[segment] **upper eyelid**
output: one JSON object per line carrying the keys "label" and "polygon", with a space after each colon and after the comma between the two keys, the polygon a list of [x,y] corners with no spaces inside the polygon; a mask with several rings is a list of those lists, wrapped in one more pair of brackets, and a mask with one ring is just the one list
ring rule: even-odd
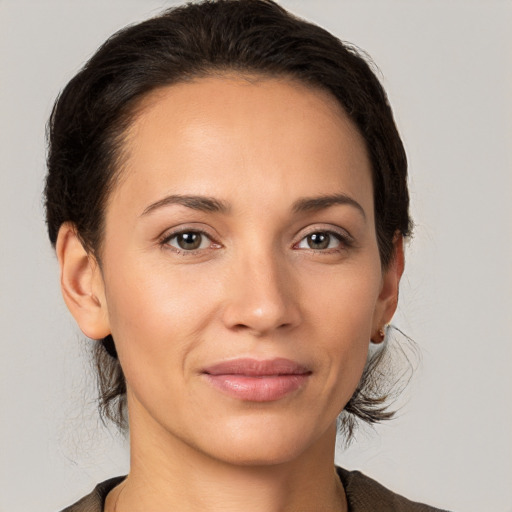
{"label": "upper eyelid", "polygon": [[207,237],[212,241],[216,241],[216,236],[209,231],[203,228],[189,225],[190,226],[181,226],[173,228],[169,228],[164,231],[158,236],[158,240],[162,241],[169,240],[181,234],[186,233],[192,232],[199,233]]}
{"label": "upper eyelid", "polygon": [[172,232],[166,235],[164,233],[163,237],[163,241],[166,241],[171,240],[177,237],[182,234],[189,233],[197,233],[207,238],[211,241],[213,242],[213,240],[211,236],[207,233],[203,231],[197,230],[184,230],[182,231]]}
{"label": "upper eyelid", "polygon": [[352,241],[355,239],[346,229],[336,226],[330,225],[325,227],[317,225],[313,225],[300,231],[297,235],[298,240],[302,240],[303,238],[308,236],[314,233],[326,233],[333,234],[345,239]]}

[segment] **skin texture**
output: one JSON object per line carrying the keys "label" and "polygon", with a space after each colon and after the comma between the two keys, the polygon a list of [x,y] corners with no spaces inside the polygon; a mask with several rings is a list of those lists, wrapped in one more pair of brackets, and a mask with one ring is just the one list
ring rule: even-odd
{"label": "skin texture", "polygon": [[[280,511],[291,510],[345,510],[345,497],[333,469],[336,418],[354,392],[366,360],[369,341],[394,314],[403,262],[402,241],[396,239],[396,259],[385,271],[381,268],[375,230],[371,170],[363,140],[336,100],[327,93],[287,80],[227,76],[206,78],[161,89],[145,98],[127,135],[125,167],[107,205],[105,236],[100,265],[84,250],[69,223],[60,229],[57,247],[64,299],[83,332],[96,340],[112,332],[127,381],[131,440],[131,474],[109,497],[106,509],[128,512],[143,510],[212,510]],[[264,360],[287,358],[308,369],[308,376],[298,388],[275,400],[259,402],[224,394],[207,380],[204,368],[240,357]],[[181,248],[177,232],[203,232],[197,250]],[[330,234],[326,246],[311,246],[311,234]],[[351,199],[332,203],[304,201],[334,195]],[[207,197],[211,202],[186,200],[182,196]]]}

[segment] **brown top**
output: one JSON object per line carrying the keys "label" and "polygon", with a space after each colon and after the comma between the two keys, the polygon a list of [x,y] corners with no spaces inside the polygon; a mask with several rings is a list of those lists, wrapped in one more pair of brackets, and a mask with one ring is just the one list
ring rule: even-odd
{"label": "brown top", "polygon": [[[348,471],[341,468],[336,468],[345,489],[348,502],[348,512],[448,512],[432,507],[411,501],[390,491],[372,479],[357,471]],[[86,496],[76,503],[65,509],[61,512],[103,512],[106,495],[126,477],[118,477],[106,481],[96,486],[92,493]]]}

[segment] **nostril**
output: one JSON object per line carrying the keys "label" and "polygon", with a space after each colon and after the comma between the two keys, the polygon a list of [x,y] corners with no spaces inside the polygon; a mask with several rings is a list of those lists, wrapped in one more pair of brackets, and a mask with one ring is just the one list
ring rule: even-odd
{"label": "nostril", "polygon": [[243,324],[239,323],[241,324],[237,324],[232,327],[235,330],[240,331],[247,330],[250,328],[247,325]]}
{"label": "nostril", "polygon": [[242,323],[238,323],[231,326],[231,329],[236,332],[245,332],[243,331],[252,332],[256,336],[263,336],[267,334],[271,331],[275,331],[278,330],[282,331],[290,328],[294,325],[290,322],[286,322],[276,325],[268,324],[264,325],[260,324],[257,324],[253,322],[253,326]]}

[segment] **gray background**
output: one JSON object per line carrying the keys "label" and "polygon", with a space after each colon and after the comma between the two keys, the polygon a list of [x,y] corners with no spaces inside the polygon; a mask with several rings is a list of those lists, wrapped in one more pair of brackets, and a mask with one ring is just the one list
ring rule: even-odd
{"label": "gray background", "polygon": [[[358,0],[288,0],[281,3],[368,51],[378,64],[409,153],[411,177],[412,212],[417,224],[415,237],[407,251],[407,264],[396,323],[421,347],[422,363],[408,389],[408,398],[396,420],[373,431],[364,431],[348,450],[338,450],[338,462],[346,467],[361,469],[392,488],[413,498],[460,511],[512,511],[512,175],[511,170],[512,2],[502,0]],[[56,94],[104,39],[116,29],[149,16],[172,2],[142,0],[78,1],[0,0],[0,263],[0,328],[0,512],[56,511],[78,498],[99,480],[126,472],[128,459],[124,442],[101,426],[95,412],[94,377],[88,366],[87,348],[60,298],[56,261],[46,237],[40,200],[44,173],[44,126]]]}

